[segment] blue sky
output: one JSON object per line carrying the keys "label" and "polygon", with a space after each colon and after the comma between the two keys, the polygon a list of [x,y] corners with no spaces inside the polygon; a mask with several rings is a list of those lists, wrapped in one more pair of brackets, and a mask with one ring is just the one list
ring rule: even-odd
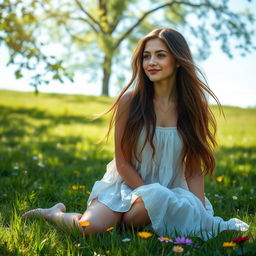
{"label": "blue sky", "polygon": [[[229,59],[219,48],[217,44],[213,44],[211,54],[207,60],[196,63],[201,67],[207,78],[210,87],[217,96],[223,105],[231,105],[243,107],[252,106],[256,106],[256,82],[255,75],[256,71],[255,67],[256,63],[256,51],[244,57],[242,57],[236,54],[233,59]],[[95,83],[84,83],[87,79],[86,75],[77,73],[75,77],[75,83],[65,82],[65,84],[61,84],[54,82],[49,85],[47,85],[40,87],[40,92],[54,92],[59,93],[82,94],[100,95],[101,89],[101,82]],[[0,54],[1,58],[0,67],[0,72],[1,76],[0,85],[0,89],[5,89],[25,91],[33,91],[32,87],[28,85],[29,82],[25,79],[16,80],[13,73],[14,69],[13,67],[6,67],[6,63],[8,58],[8,50],[4,47],[0,47]],[[233,2],[236,9],[244,7],[244,1],[234,1]],[[116,92],[116,88],[112,88],[111,95],[115,96]]]}

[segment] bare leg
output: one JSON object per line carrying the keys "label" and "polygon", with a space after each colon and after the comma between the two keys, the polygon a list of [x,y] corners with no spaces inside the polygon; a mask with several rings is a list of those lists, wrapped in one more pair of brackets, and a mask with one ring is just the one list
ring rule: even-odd
{"label": "bare leg", "polygon": [[144,204],[144,203],[140,196],[133,204],[131,208],[128,212],[124,213],[123,218],[123,222],[126,226],[131,227],[138,228],[146,226],[150,224],[151,222]]}
{"label": "bare leg", "polygon": [[[113,211],[109,208],[95,199],[88,208],[83,215],[79,213],[65,213],[66,207],[62,204],[57,204],[51,208],[47,209],[42,209],[40,208],[29,211],[23,214],[22,217],[26,218],[34,216],[40,216],[46,219],[55,223],[59,226],[63,227],[63,224],[71,230],[75,225],[80,231],[84,235],[95,234],[104,232],[109,227],[117,225],[120,221],[122,217],[123,213]],[[89,227],[84,228],[79,225],[79,222],[83,222],[88,220],[90,223]]]}
{"label": "bare leg", "polygon": [[112,211],[111,209],[96,199],[94,199],[90,206],[88,208],[84,213],[79,221],[80,222],[88,221],[90,222],[90,226],[89,226],[84,230],[84,234],[86,235],[100,233],[104,232],[107,228],[117,225],[120,223],[123,213],[119,212]]}
{"label": "bare leg", "polygon": [[78,227],[81,232],[83,231],[81,227],[79,227],[78,222],[82,215],[83,214],[77,213],[65,213],[66,209],[65,205],[61,203],[59,203],[50,208],[44,209],[40,208],[31,210],[27,212],[22,215],[22,218],[28,218],[36,216],[40,216],[44,218],[49,221],[51,221],[62,227],[65,226],[69,228],[67,229],[71,229],[75,226],[74,225]]}
{"label": "bare leg", "polygon": [[56,212],[66,212],[66,208],[64,204],[60,203],[57,204],[50,208],[45,209],[39,208],[31,210],[27,212],[22,215],[22,218],[27,218],[35,216],[40,216],[48,220],[50,218],[51,220],[51,215]]}

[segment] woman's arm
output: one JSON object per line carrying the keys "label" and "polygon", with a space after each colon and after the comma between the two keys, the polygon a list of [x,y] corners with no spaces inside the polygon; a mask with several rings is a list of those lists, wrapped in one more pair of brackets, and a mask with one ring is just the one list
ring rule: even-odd
{"label": "woman's arm", "polygon": [[122,150],[121,149],[121,141],[129,113],[129,107],[132,97],[131,98],[131,93],[126,93],[126,94],[122,96],[118,105],[116,116],[115,130],[115,134],[114,138],[115,142],[115,155],[117,171],[124,180],[127,185],[131,188],[134,189],[145,184],[138,173],[133,167],[131,163],[131,161],[128,161],[123,154]]}
{"label": "woman's arm", "polygon": [[194,169],[198,171],[194,171],[191,175],[186,175],[186,179],[188,186],[189,190],[196,196],[198,197],[205,207],[205,203],[204,188],[204,176],[202,172],[201,171],[200,165],[198,164],[196,169]]}

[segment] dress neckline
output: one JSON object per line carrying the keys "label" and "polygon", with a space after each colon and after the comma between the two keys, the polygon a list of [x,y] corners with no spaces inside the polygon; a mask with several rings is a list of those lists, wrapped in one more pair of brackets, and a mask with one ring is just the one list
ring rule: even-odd
{"label": "dress neckline", "polygon": [[156,126],[156,129],[161,130],[177,130],[177,127],[175,126],[166,126],[168,127],[160,126]]}

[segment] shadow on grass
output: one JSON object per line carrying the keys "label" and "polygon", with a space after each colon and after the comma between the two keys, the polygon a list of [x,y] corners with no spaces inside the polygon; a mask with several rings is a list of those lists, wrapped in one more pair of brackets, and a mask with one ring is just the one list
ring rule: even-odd
{"label": "shadow on grass", "polygon": [[[73,135],[63,136],[49,135],[49,131],[59,125],[75,124],[85,126],[85,131],[88,125],[102,125],[104,121],[99,119],[92,121],[88,118],[81,116],[75,116],[65,115],[55,116],[35,108],[32,109],[22,108],[17,109],[3,106],[0,109],[1,136],[0,134],[1,147],[0,145],[1,150],[0,159],[2,159],[0,166],[2,171],[6,169],[4,166],[6,163],[13,164],[21,159],[25,160],[24,156],[30,158],[38,152],[44,154],[44,158],[52,158],[54,155],[60,167],[66,166],[67,162],[71,163],[75,161],[77,157],[75,156],[77,151],[76,146],[79,143],[91,144],[96,147],[95,152],[100,152],[99,148],[103,145],[97,145],[88,139],[86,140],[80,136]],[[41,123],[43,121],[47,121],[47,124]],[[97,155],[92,153],[94,149],[90,149],[92,150],[91,154]]]}
{"label": "shadow on grass", "polygon": [[[11,206],[17,196],[23,200],[23,206],[19,209],[24,211],[24,204],[28,207],[48,207],[52,204],[61,201],[68,202],[69,206],[74,209],[84,210],[89,193],[94,182],[101,177],[105,171],[107,162],[109,162],[112,156],[108,151],[104,150],[102,144],[97,144],[90,139],[80,136],[76,136],[70,133],[66,136],[53,135],[49,135],[50,129],[55,126],[61,124],[75,123],[85,127],[85,133],[87,126],[93,124],[101,125],[103,121],[99,119],[93,122],[86,118],[79,116],[55,116],[35,108],[31,109],[22,108],[17,109],[9,107],[0,107],[0,116],[1,129],[0,138],[0,185],[1,189],[0,198],[0,207],[7,217],[11,215]],[[47,119],[50,123],[46,125],[39,122]],[[80,189],[72,189],[73,186],[78,186]],[[31,121],[31,117],[35,122]]]}
{"label": "shadow on grass", "polygon": [[103,123],[103,119],[101,118],[94,120],[88,117],[82,116],[71,115],[67,114],[61,115],[53,115],[45,111],[39,110],[36,108],[13,108],[4,106],[0,106],[0,112],[2,125],[4,125],[5,126],[14,121],[13,119],[24,120],[26,117],[42,120],[49,120],[51,125],[62,124],[78,123],[83,124],[89,124],[87,125],[94,124],[100,125]]}
{"label": "shadow on grass", "polygon": [[217,153],[216,154],[217,168],[217,172],[219,173],[223,172],[227,172],[231,175],[233,174],[238,175],[249,176],[254,179],[256,179],[256,171],[255,167],[256,159],[256,146],[245,147],[241,146],[233,146],[231,147],[221,147]]}
{"label": "shadow on grass", "polygon": [[[235,146],[231,147],[221,147],[216,154],[216,171],[214,177],[206,177],[206,194],[213,205],[216,215],[222,216],[226,218],[237,217],[240,215],[254,215],[256,211],[256,207],[255,203],[256,199],[255,195],[256,173],[256,147],[250,147]],[[231,216],[231,212],[236,215]]]}

